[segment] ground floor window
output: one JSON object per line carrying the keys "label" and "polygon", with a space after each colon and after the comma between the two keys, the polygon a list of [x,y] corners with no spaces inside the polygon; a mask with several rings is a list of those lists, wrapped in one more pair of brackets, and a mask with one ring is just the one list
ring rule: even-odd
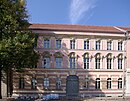
{"label": "ground floor window", "polygon": [[24,88],[25,82],[24,84],[24,79],[25,78],[21,77],[19,79],[19,89],[24,89]]}
{"label": "ground floor window", "polygon": [[49,78],[44,78],[44,84],[43,85],[45,89],[48,89],[49,85]]}

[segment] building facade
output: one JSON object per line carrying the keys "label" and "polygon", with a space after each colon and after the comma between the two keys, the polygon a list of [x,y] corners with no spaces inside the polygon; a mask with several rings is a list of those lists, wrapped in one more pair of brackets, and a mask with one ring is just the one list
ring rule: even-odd
{"label": "building facade", "polygon": [[129,64],[130,58],[130,50],[129,43],[130,45],[129,36],[130,28],[116,27],[94,26],[69,25],[51,24],[33,24],[30,26],[30,30],[31,30],[38,35],[37,45],[34,49],[40,54],[40,58],[36,68],[30,69],[25,69],[25,72],[21,73],[15,72],[13,76],[13,94],[15,95],[28,94],[32,94],[36,95],[43,94],[54,93],[63,95],[66,94],[66,86],[67,76],[74,75],[78,76],[79,80],[79,95],[88,97],[107,96],[129,96],[130,92],[129,80],[130,78],[129,74],[130,62]]}

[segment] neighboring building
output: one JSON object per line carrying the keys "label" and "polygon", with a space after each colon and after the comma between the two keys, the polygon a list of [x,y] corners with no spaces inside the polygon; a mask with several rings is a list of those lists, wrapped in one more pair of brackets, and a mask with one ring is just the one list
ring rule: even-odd
{"label": "neighboring building", "polygon": [[129,87],[130,81],[130,49],[129,45],[130,43],[129,36],[130,28],[117,27],[95,26],[68,25],[56,24],[32,24],[29,29],[38,35],[37,46],[35,49],[40,55],[39,61],[37,64],[37,68],[30,69],[26,69],[24,73],[19,73],[15,72],[13,78],[13,95],[19,94],[17,95],[24,94],[45,94],[49,93],[64,94],[66,93],[66,80],[67,76],[72,75],[77,75],[79,79],[79,94],[85,96],[130,96],[130,85]]}

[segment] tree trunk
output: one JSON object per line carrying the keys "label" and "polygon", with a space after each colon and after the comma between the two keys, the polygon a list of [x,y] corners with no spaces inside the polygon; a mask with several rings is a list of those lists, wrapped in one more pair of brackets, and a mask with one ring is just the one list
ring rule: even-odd
{"label": "tree trunk", "polygon": [[2,70],[0,66],[0,99],[2,99],[1,87],[1,83],[2,77]]}

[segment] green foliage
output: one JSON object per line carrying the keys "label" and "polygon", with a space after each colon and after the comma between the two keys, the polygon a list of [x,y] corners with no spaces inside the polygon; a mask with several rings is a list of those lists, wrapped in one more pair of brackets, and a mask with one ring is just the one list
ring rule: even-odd
{"label": "green foliage", "polygon": [[35,38],[35,34],[29,31],[28,26],[29,28],[29,24],[27,20],[28,16],[27,17],[27,12],[25,6],[25,2],[22,0],[0,0],[0,37],[0,60],[1,58],[0,64],[0,68],[4,70],[6,70],[9,68],[21,69],[22,68],[33,67],[36,65],[38,58],[38,57],[37,53],[33,50],[35,43],[36,39]]}

